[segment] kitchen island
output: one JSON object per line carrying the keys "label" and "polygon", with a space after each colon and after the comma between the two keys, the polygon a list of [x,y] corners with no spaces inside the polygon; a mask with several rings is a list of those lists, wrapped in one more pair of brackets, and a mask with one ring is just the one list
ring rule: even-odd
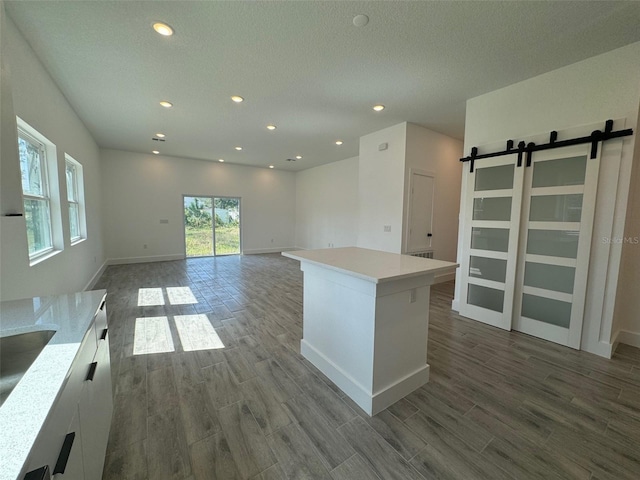
{"label": "kitchen island", "polygon": [[430,285],[434,283],[435,276],[454,272],[458,264],[354,247],[328,249],[284,252],[284,256],[300,261],[304,277],[303,333],[300,352],[359,405],[368,415],[374,415],[402,398],[428,381],[427,344],[430,296]]}

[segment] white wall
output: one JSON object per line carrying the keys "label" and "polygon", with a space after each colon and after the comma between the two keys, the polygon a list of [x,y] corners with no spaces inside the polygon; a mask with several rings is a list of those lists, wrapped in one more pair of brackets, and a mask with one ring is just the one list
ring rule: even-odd
{"label": "white wall", "polygon": [[[184,257],[183,195],[212,195],[241,197],[241,218],[243,253],[278,251],[294,247],[295,227],[295,174],[291,172],[196,160],[112,150],[101,150],[105,228],[105,237],[107,256],[111,262],[164,260]],[[168,224],[160,224],[161,219],[169,220]]]}
{"label": "white wall", "polygon": [[23,208],[18,152],[16,147],[17,141],[16,118],[14,110],[11,83],[11,75],[5,51],[8,40],[5,18],[4,3],[0,1],[0,45],[4,45],[0,55],[0,116],[1,120],[0,127],[0,157],[2,161],[0,165],[0,183],[2,187],[0,191],[0,215],[3,215],[22,212]]}
{"label": "white wall", "polygon": [[[15,123],[6,127],[5,122],[16,114],[54,143],[57,148],[58,186],[61,198],[66,198],[65,169],[65,151],[83,165],[84,173],[88,239],[71,247],[69,243],[69,219],[65,200],[62,204],[62,224],[64,235],[64,251],[34,266],[29,267],[28,250],[24,217],[1,217],[0,268],[1,272],[0,297],[3,300],[83,290],[94,277],[104,260],[102,237],[99,164],[98,146],[11,20],[5,16],[2,34],[2,62],[10,69],[11,79],[10,86],[13,104],[13,114],[2,111],[2,145],[2,214],[13,209],[21,192],[14,184],[20,179],[18,155],[5,155],[6,141],[17,149],[14,135],[5,136],[4,132],[13,130]],[[3,80],[3,110],[7,107],[4,103],[4,98],[8,93]],[[14,193],[6,198],[4,191]]]}
{"label": "white wall", "polygon": [[[638,295],[638,285],[640,285],[640,135],[636,134],[635,140],[633,166],[631,175],[629,200],[622,247],[621,265],[614,316],[612,339],[616,339],[624,343],[630,344],[640,348],[640,295]],[[640,110],[636,127],[640,124]]]}
{"label": "white wall", "polygon": [[[523,140],[530,138],[548,139],[548,131],[579,130],[578,126],[596,124],[603,126],[606,119],[622,120],[617,125],[636,129],[640,94],[640,42],[638,42],[472,99],[467,102],[465,141],[464,151],[467,155],[473,146],[483,147],[503,149],[506,139]],[[633,137],[622,141],[622,157],[612,161],[603,160],[600,173],[592,248],[582,348],[606,356],[611,341],[613,314],[622,247],[618,244],[608,244],[601,241],[602,236],[623,237],[630,174],[633,155]],[[460,293],[458,284],[454,304],[456,309]],[[637,318],[631,327],[640,331]],[[619,285],[622,289],[638,287],[631,285]],[[461,205],[461,218],[464,218],[464,201]],[[610,145],[605,152],[615,150],[615,145]],[[459,240],[458,259],[461,254]]]}
{"label": "white wall", "polygon": [[296,173],[296,247],[304,249],[313,249],[335,247],[355,246],[357,242],[358,224],[358,156],[348,159],[328,164]]}
{"label": "white wall", "polygon": [[[396,253],[401,253],[402,247],[405,151],[406,141],[406,122],[360,137],[359,156],[359,174],[358,193],[359,197],[358,232],[357,246]],[[388,148],[383,151],[378,151],[381,143],[388,143]],[[391,225],[391,232],[384,232],[384,225]]]}
{"label": "white wall", "polygon": [[[459,160],[462,156],[463,142],[417,125],[408,123],[406,135],[404,215],[405,225],[409,226],[410,179],[411,171],[415,169],[432,173],[435,179],[432,226],[433,230],[432,245],[434,252],[434,258],[447,261],[456,261],[456,244],[458,229],[458,212],[459,214],[462,164]],[[407,252],[408,236],[407,229],[403,228],[403,252]]]}

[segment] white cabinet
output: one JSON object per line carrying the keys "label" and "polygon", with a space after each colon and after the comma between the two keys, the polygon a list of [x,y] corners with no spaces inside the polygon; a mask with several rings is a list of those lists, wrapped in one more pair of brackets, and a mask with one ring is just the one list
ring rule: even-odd
{"label": "white cabinet", "polygon": [[[78,479],[85,478],[80,423],[78,412],[76,408],[71,422],[67,430],[61,451],[57,461],[53,468],[53,479]],[[64,473],[60,472],[64,469]]]}
{"label": "white cabinet", "polygon": [[84,474],[86,479],[100,479],[102,475],[113,407],[111,383],[110,362],[108,340],[108,332],[100,341],[94,360],[96,367],[92,381],[88,382],[83,389],[78,406],[82,433],[82,446],[84,462]]}
{"label": "white cabinet", "polygon": [[32,471],[36,471],[47,465],[54,480],[101,480],[113,408],[106,309],[104,296],[92,320],[89,324],[77,354],[69,370],[66,380],[29,455],[21,480]]}

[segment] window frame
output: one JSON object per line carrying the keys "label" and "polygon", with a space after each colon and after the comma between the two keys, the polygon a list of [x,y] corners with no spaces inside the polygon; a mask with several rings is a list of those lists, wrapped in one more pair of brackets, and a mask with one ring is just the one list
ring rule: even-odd
{"label": "window frame", "polygon": [[[65,152],[65,183],[67,190],[67,198],[69,218],[69,229],[70,243],[72,246],[81,242],[87,238],[86,231],[86,220],[84,194],[84,181],[83,168],[82,164]],[[67,169],[70,165],[74,171],[74,181],[72,188],[74,199],[70,198],[71,196],[67,179]],[[76,205],[76,216],[78,235],[73,237],[71,228],[72,222],[72,205]]]}
{"label": "window frame", "polygon": [[[40,168],[40,180],[42,184],[42,195],[38,195],[31,193],[26,193],[22,184],[22,162],[20,162],[21,182],[21,188],[23,199],[23,206],[26,216],[26,210],[25,201],[31,200],[45,203],[48,216],[48,234],[49,244],[46,248],[34,251],[29,253],[29,258],[31,262],[35,261],[50,254],[55,250],[52,203],[49,171],[47,145],[28,131],[22,125],[18,125],[18,138],[29,143],[34,146],[38,147],[40,154],[39,158]],[[30,248],[28,237],[28,226],[27,231],[28,251]]]}

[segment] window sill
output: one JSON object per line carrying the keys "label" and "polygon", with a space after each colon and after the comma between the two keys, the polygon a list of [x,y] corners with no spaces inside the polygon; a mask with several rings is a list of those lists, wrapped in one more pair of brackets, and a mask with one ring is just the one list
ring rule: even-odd
{"label": "window sill", "polygon": [[70,246],[74,246],[79,244],[87,240],[86,239],[82,237],[71,241]]}
{"label": "window sill", "polygon": [[30,258],[30,266],[34,266],[62,252],[62,250],[54,250],[47,252],[32,258]]}

